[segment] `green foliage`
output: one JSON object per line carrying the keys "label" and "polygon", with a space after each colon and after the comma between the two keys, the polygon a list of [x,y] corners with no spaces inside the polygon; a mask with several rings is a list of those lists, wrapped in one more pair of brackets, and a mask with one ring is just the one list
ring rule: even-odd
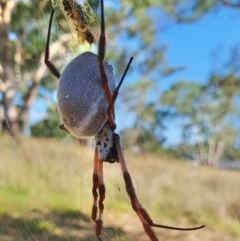
{"label": "green foliage", "polygon": [[136,151],[142,153],[147,152],[151,152],[160,153],[163,151],[161,147],[161,143],[157,140],[153,134],[148,131],[145,130],[137,127],[129,129],[125,129],[121,134],[123,138],[123,143],[124,147],[131,149],[131,148],[135,148],[139,149]]}
{"label": "green foliage", "polygon": [[28,226],[33,234],[41,234],[45,232],[49,233],[53,232],[53,231],[55,228],[55,226],[53,222],[46,220],[35,220],[31,221],[28,225]]}
{"label": "green foliage", "polygon": [[[92,162],[95,149],[79,146],[76,142],[45,139],[25,138],[20,145],[4,135],[1,139],[0,151],[1,156],[0,181],[1,185],[0,194],[0,240],[14,240],[19,241],[34,240],[49,240],[53,241],[74,240],[89,241],[95,239],[95,223],[91,221],[91,211],[93,199],[91,191],[92,185]],[[207,228],[196,232],[170,232],[169,230],[155,229],[158,238],[182,241],[199,239],[208,240],[224,240],[229,241],[234,240],[239,241],[239,221],[240,217],[239,190],[240,181],[238,172],[219,170],[193,166],[188,163],[171,160],[167,157],[160,157],[149,153],[135,154],[125,151],[126,160],[134,182],[137,194],[154,221],[159,221],[159,216],[162,224],[169,224],[188,227],[193,225],[206,224]],[[134,240],[147,239],[136,214],[132,209],[130,200],[126,193],[120,166],[116,165],[105,165],[104,177],[107,190],[105,202],[103,238],[107,236],[107,240]]]}
{"label": "green foliage", "polygon": [[[43,17],[43,9],[39,8],[38,3],[35,1],[26,2],[28,1],[20,1],[22,2],[17,2],[16,7],[12,14],[11,23],[11,33],[16,35],[16,39],[12,39],[12,43],[15,49],[17,47],[16,51],[21,51],[21,61],[17,62],[20,68],[22,73],[28,71],[30,75],[31,80],[32,71],[36,69],[36,64],[45,47],[46,39],[46,34],[38,34],[41,33],[46,33],[46,26],[44,26],[46,22]],[[50,13],[50,3],[44,10]],[[14,57],[16,53],[12,52],[12,62],[15,62]]]}
{"label": "green foliage", "polygon": [[[201,160],[210,162],[210,160],[216,153],[217,161],[224,155],[224,152],[229,153],[233,151],[232,147],[239,143],[239,138],[237,134],[239,131],[239,126],[236,124],[240,117],[239,104],[237,100],[240,96],[239,87],[239,78],[232,73],[225,76],[219,76],[215,75],[211,77],[210,81],[206,84],[193,83],[184,81],[179,82],[173,85],[171,89],[165,92],[161,98],[162,103],[172,109],[175,118],[181,118],[183,139],[191,146],[192,144],[191,152],[194,153],[198,149]],[[195,143],[197,148],[195,148],[193,143]]]}
{"label": "green foliage", "polygon": [[[191,22],[199,18],[216,7],[222,5],[221,1],[214,0],[206,1],[198,0],[191,4],[184,0],[158,1],[160,0],[142,1],[133,1],[122,1],[121,5],[117,4],[110,8],[106,4],[105,11],[107,40],[106,59],[114,66],[117,80],[121,75],[131,54],[135,57],[134,65],[138,67],[132,70],[133,82],[137,82],[123,91],[123,99],[128,107],[136,116],[135,129],[138,125],[140,130],[137,143],[148,143],[147,150],[154,150],[160,148],[164,140],[162,131],[165,127],[161,118],[168,115],[166,111],[161,109],[161,104],[159,100],[148,100],[151,93],[158,90],[158,79],[182,69],[178,66],[169,66],[165,58],[166,46],[158,41],[160,32],[156,28],[155,24],[160,13],[165,17],[173,16],[175,20],[180,21]],[[14,76],[18,77],[16,94],[18,98],[18,111],[29,109],[31,104],[25,105],[29,98],[30,91],[40,85],[44,93],[49,93],[56,88],[56,79],[46,70],[41,77],[41,82],[34,80],[39,66],[39,59],[45,48],[47,31],[50,12],[53,6],[53,2],[17,1],[11,16],[11,22],[8,32],[15,36],[9,40],[14,49],[11,53],[10,64],[13,68]],[[201,85],[197,87],[193,82],[192,86],[183,86],[179,92],[178,100],[174,104],[177,110],[183,115],[187,115],[192,111],[196,112],[191,116],[199,120],[197,108],[201,107],[207,113],[212,113],[214,109],[201,106],[196,98],[194,102],[195,108],[192,108],[192,100],[203,90]],[[56,1],[56,11],[51,32],[51,44],[61,40],[65,33],[74,34],[69,26],[69,22],[60,11],[60,1]],[[49,118],[30,128],[34,136],[41,136],[62,138],[65,134],[58,129],[58,121]],[[51,59],[60,71],[73,56],[72,50],[69,44],[61,43],[56,55]],[[99,30],[98,0],[88,0],[87,2],[96,15],[92,17],[91,27],[96,34]],[[172,97],[177,98],[172,88],[162,99],[163,103],[170,101]],[[39,92],[37,98],[45,99],[43,94]],[[216,123],[219,119],[219,111],[214,117]],[[209,123],[205,122],[203,129],[209,128]],[[179,90],[182,83],[173,87]],[[224,94],[215,92],[219,98]],[[158,14],[149,14],[156,10]],[[129,45],[128,40],[135,44]],[[88,11],[87,16],[93,16]],[[152,133],[148,137],[147,132]],[[224,91],[229,91],[225,87]]]}
{"label": "green foliage", "polygon": [[61,139],[65,137],[67,133],[59,129],[60,122],[57,120],[45,119],[30,127],[31,132],[32,136],[39,137],[44,137]]}
{"label": "green foliage", "polygon": [[45,120],[40,121],[34,125],[33,125],[30,127],[31,135],[37,137],[43,137],[52,138],[61,139],[67,136],[67,132],[64,131],[59,128],[59,127],[62,123],[60,121],[57,113],[56,112],[56,107],[52,105],[50,105],[47,112],[48,114],[48,118],[44,119]]}

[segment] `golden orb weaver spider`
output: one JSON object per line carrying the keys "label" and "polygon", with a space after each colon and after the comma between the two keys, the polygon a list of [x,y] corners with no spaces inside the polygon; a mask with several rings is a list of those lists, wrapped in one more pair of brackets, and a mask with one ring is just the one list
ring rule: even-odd
{"label": "golden orb weaver spider", "polygon": [[182,228],[163,225],[154,223],[138,199],[129,173],[126,164],[120,141],[120,136],[115,133],[116,126],[115,121],[115,113],[114,104],[117,98],[119,90],[132,61],[132,56],[119,83],[116,88],[112,67],[108,63],[104,61],[105,55],[106,40],[105,35],[104,10],[103,0],[100,0],[101,12],[101,31],[99,41],[98,55],[88,52],[79,55],[75,58],[66,66],[61,75],[53,64],[49,60],[49,45],[51,28],[54,11],[53,9],[50,17],[46,47],[45,54],[45,63],[53,75],[59,79],[57,94],[57,105],[59,114],[63,124],[59,127],[77,138],[86,138],[95,135],[96,143],[94,160],[93,181],[92,193],[93,195],[92,220],[96,221],[96,237],[101,240],[100,236],[103,224],[103,219],[105,192],[105,187],[103,179],[103,163],[108,162],[112,163],[116,162],[120,163],[127,192],[131,201],[132,207],[137,214],[145,230],[151,241],[157,241],[157,238],[151,227],[170,229],[184,231],[189,231],[203,228],[204,226],[189,228]]}

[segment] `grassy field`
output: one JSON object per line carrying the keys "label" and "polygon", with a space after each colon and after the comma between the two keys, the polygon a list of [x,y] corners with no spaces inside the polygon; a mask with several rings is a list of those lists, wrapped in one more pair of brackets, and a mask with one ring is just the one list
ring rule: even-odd
{"label": "grassy field", "polygon": [[[57,140],[26,138],[18,145],[10,137],[0,136],[0,241],[7,241],[86,241],[95,240],[95,225],[90,219],[92,203],[92,174],[94,149],[81,147],[75,142],[68,140],[57,141]],[[220,170],[194,166],[188,163],[160,158],[150,154],[142,155],[134,155],[126,151],[126,157],[138,196],[144,206],[155,221],[162,224],[186,227],[205,224],[206,228],[198,231],[190,232],[185,232],[155,229],[159,240],[198,241],[220,241],[240,240],[240,172]],[[125,189],[119,164],[111,164],[105,163],[105,182],[107,191],[105,202],[105,214],[104,227],[102,236],[103,240],[130,241],[137,240],[144,241],[148,239],[137,216],[132,209]]]}

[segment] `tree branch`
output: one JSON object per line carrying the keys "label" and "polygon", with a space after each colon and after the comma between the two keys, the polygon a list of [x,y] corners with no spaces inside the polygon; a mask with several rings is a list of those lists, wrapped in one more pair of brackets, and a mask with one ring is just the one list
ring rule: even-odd
{"label": "tree branch", "polygon": [[[27,92],[25,101],[24,105],[21,109],[21,111],[19,115],[19,119],[22,124],[26,121],[28,112],[31,107],[33,104],[37,93],[37,89],[40,83],[40,82],[44,75],[47,68],[44,62],[44,53],[42,53],[38,63],[38,66],[35,72],[35,74],[32,80],[32,83]],[[63,46],[64,43],[69,42],[71,38],[71,34],[66,34],[61,36],[61,38],[50,45],[49,47],[51,50],[51,56],[55,56],[59,53],[59,49]]]}
{"label": "tree branch", "polygon": [[221,0],[222,3],[228,6],[235,8],[240,8],[240,3],[231,3],[230,1],[226,0]]}

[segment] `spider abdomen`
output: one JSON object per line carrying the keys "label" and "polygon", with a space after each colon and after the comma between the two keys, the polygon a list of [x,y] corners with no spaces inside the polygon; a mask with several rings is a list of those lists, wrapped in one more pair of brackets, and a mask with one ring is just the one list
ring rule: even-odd
{"label": "spider abdomen", "polygon": [[[74,136],[78,138],[87,138],[97,134],[101,129],[107,120],[107,114],[108,102],[103,87],[99,67],[98,56],[90,52],[85,52],[72,60],[65,68],[60,77],[57,92],[57,105],[59,114],[65,128]],[[104,67],[110,89],[113,92],[116,87],[112,67],[105,62]]]}

